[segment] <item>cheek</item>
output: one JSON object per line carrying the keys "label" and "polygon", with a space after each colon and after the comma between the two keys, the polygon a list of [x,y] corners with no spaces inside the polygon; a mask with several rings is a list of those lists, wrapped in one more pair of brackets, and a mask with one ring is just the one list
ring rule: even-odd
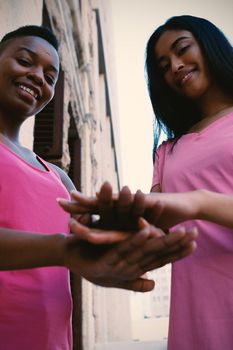
{"label": "cheek", "polygon": [[187,56],[187,60],[191,63],[195,64],[202,68],[203,68],[204,64],[205,66],[203,56],[199,48],[195,48],[192,50],[190,50]]}
{"label": "cheek", "polygon": [[54,95],[54,91],[55,92],[53,87],[49,86],[47,86],[44,91],[44,95],[43,93],[44,96],[43,101],[45,104],[49,103],[52,99]]}
{"label": "cheek", "polygon": [[164,76],[164,80],[166,85],[167,85],[174,90],[176,86],[174,81],[173,78],[172,73],[171,75],[168,71]]}
{"label": "cheek", "polygon": [[27,67],[25,67],[21,65],[16,61],[12,63],[9,67],[10,70],[12,74],[17,75],[26,74],[27,72]]}

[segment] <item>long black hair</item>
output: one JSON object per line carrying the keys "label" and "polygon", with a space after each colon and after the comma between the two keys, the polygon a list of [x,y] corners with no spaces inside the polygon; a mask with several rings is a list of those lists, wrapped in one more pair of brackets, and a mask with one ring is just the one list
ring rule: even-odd
{"label": "long black hair", "polygon": [[168,30],[186,30],[192,33],[199,44],[211,75],[216,82],[228,95],[233,97],[233,48],[223,33],[212,23],[205,19],[186,15],[172,17],[154,31],[149,39],[146,49],[146,58],[145,65],[147,76],[148,90],[155,116],[155,122],[157,126],[155,130],[155,141],[154,150],[156,149],[158,140],[161,130],[165,132],[169,139],[177,139],[187,132],[191,127],[201,120],[201,116],[199,111],[195,107],[188,99],[179,95],[175,92],[166,84],[161,71],[158,66],[155,55],[155,46],[162,33]]}

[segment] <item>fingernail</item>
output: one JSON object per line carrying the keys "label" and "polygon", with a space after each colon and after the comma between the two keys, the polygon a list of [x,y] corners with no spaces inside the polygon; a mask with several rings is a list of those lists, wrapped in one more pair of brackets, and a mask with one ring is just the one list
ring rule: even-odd
{"label": "fingernail", "polygon": [[141,228],[149,227],[149,225],[147,221],[142,217],[139,217],[138,222],[138,227]]}
{"label": "fingernail", "polygon": [[73,189],[73,190],[70,191],[70,195],[71,194],[81,195],[82,193],[78,191]]}
{"label": "fingernail", "polygon": [[56,200],[57,202],[63,204],[64,202],[64,204],[68,202],[67,200],[63,198],[57,197]]}
{"label": "fingernail", "polygon": [[196,236],[198,235],[198,231],[197,227],[192,227],[191,229],[192,233]]}
{"label": "fingernail", "polygon": [[149,226],[145,227],[141,230],[138,232],[144,235],[149,235],[150,233],[149,227],[147,227]]}
{"label": "fingernail", "polygon": [[77,222],[75,219],[71,218],[70,217],[69,224],[70,225],[78,223]]}

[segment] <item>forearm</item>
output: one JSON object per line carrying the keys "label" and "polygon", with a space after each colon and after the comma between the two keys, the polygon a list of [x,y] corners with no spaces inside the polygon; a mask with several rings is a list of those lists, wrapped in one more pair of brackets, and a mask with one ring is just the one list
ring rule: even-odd
{"label": "forearm", "polygon": [[231,228],[233,228],[233,196],[209,191],[201,189],[188,192],[178,193],[151,193],[146,196],[146,208],[152,208],[160,203],[162,207],[162,212],[157,221],[159,223],[168,223],[168,227],[187,220],[199,219],[209,221]]}
{"label": "forearm", "polygon": [[233,229],[233,195],[229,195],[202,190],[200,193],[199,207],[198,218],[216,223]]}
{"label": "forearm", "polygon": [[65,236],[62,234],[55,234],[51,235],[20,231],[0,228],[0,270],[11,270],[32,268],[39,267],[63,265],[63,254],[65,243]]}

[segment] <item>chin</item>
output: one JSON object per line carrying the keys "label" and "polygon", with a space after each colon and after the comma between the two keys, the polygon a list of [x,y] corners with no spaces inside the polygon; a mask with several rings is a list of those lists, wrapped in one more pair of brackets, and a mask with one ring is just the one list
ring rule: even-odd
{"label": "chin", "polygon": [[206,90],[207,89],[203,89],[198,87],[193,87],[189,86],[191,87],[185,91],[183,91],[183,96],[184,96],[189,99],[193,100],[197,100],[199,99],[205,94]]}

